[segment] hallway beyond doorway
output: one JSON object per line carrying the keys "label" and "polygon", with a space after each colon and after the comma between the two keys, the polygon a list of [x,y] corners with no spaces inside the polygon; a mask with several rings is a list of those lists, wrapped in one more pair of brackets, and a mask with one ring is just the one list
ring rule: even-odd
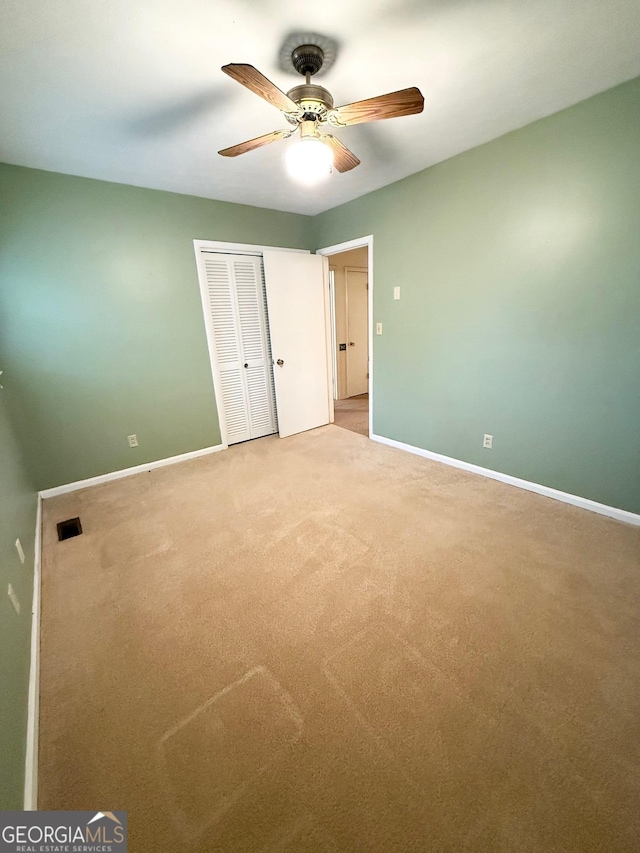
{"label": "hallway beyond doorway", "polygon": [[369,437],[369,395],[366,393],[341,400],[336,400],[334,404],[334,421],[335,425]]}

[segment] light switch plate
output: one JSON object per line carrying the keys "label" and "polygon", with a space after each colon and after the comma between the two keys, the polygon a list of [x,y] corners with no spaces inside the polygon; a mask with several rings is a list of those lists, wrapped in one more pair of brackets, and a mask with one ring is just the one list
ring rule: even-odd
{"label": "light switch plate", "polygon": [[400,300],[400,286],[394,286],[393,292],[393,296],[394,300]]}
{"label": "light switch plate", "polygon": [[382,335],[382,323],[377,323],[376,326],[376,334],[378,335]]}

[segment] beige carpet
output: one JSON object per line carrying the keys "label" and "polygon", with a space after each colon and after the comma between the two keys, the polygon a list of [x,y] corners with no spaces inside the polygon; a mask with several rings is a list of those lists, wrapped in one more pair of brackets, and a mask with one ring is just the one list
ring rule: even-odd
{"label": "beige carpet", "polygon": [[[132,853],[195,851],[240,853],[403,853],[407,851],[618,852],[639,850],[640,530],[504,485],[387,448],[345,430],[327,427],[289,439],[265,438],[220,453],[46,501],[44,515],[40,777],[40,809],[128,810]],[[85,533],[62,543],[56,542],[55,522],[80,514]]]}
{"label": "beige carpet", "polygon": [[357,396],[340,400],[334,402],[334,421],[335,425],[366,436],[369,436],[369,407],[368,394],[363,394]]}

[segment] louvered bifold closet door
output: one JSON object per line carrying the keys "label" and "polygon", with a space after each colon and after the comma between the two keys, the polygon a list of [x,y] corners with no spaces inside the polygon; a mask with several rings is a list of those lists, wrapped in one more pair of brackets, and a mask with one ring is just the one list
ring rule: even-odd
{"label": "louvered bifold closet door", "polygon": [[251,438],[249,420],[247,394],[243,374],[243,365],[236,304],[230,259],[226,256],[204,254],[203,258],[215,344],[215,348],[222,398],[221,402],[225,417],[228,443],[232,444]]}
{"label": "louvered bifold closet door", "polygon": [[273,433],[277,429],[276,425],[271,358],[269,345],[261,258],[207,253],[203,253],[203,267],[205,272],[214,342],[224,412],[227,430],[227,443],[232,444]]}
{"label": "louvered bifold closet door", "polygon": [[274,433],[277,428],[275,414],[275,398],[273,388],[273,375],[266,314],[266,300],[261,259],[254,257],[238,257],[233,260],[233,267],[238,309],[239,321],[249,405],[249,416],[251,437],[256,438]]}

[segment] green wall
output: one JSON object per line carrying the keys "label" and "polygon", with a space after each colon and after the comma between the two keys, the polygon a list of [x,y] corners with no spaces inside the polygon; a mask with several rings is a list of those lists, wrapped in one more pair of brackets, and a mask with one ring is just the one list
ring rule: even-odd
{"label": "green wall", "polygon": [[[12,412],[37,487],[43,489],[217,444],[220,438],[193,248],[193,238],[311,248],[311,219],[307,217],[0,164],[0,357],[17,390]],[[136,432],[140,447],[129,449],[126,436]]]}
{"label": "green wall", "polygon": [[[21,451],[7,415],[7,399],[11,392],[11,379],[5,374],[0,380],[5,387],[0,393],[0,810],[22,809],[23,797],[30,645],[32,590],[34,559],[34,540],[36,516],[36,493],[29,480]],[[8,583],[13,586],[21,606],[20,616],[16,613],[7,595]],[[20,562],[15,545],[16,538],[20,538],[27,558],[24,565]]]}
{"label": "green wall", "polygon": [[[640,78],[324,214],[313,220],[317,248],[369,234],[374,234],[374,322],[383,322],[383,337],[374,336],[374,431],[381,435],[637,513],[640,506]],[[494,435],[494,450],[482,449],[483,433]],[[393,301],[393,285],[401,285],[401,301]]]}

